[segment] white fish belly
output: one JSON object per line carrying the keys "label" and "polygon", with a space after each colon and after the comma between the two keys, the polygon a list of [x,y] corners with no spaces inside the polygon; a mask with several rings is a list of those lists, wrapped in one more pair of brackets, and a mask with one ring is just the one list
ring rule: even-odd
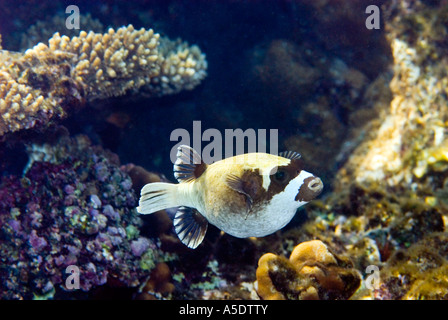
{"label": "white fish belly", "polygon": [[233,214],[229,218],[224,221],[223,219],[219,219],[219,221],[209,221],[213,224],[225,232],[231,235],[239,238],[254,237],[262,237],[271,234],[284,227],[292,219],[296,211],[295,209],[287,212],[282,212],[278,211],[274,213],[263,210],[263,211],[257,213],[241,214],[237,216]]}

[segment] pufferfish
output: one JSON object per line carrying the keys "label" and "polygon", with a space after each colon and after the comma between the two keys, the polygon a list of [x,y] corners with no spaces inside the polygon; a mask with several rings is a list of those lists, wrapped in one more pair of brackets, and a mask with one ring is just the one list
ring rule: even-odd
{"label": "pufferfish", "polygon": [[209,222],[226,233],[239,238],[254,237],[262,237],[273,233],[288,224],[295,214],[297,209],[312,200],[320,194],[323,188],[321,179],[304,170],[300,154],[291,151],[280,153],[279,156],[265,153],[247,153],[224,159],[209,165],[203,163],[200,156],[194,149],[182,144],[178,149],[176,161],[174,165],[174,175],[179,184],[159,182],[146,184],[142,189],[137,211],[141,214],[148,214],[168,208],[179,207],[174,218],[174,226],[179,239],[188,247],[194,249],[203,241]]}

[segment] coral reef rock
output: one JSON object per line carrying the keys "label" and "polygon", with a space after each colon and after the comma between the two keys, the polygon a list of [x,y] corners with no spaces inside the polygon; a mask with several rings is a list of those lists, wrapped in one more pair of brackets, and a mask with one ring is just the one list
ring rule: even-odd
{"label": "coral reef rock", "polygon": [[446,47],[440,41],[440,34],[447,34],[444,22],[448,16],[448,7],[439,8],[421,8],[415,11],[407,10],[391,18],[386,25],[388,39],[391,45],[394,61],[394,76],[390,84],[393,98],[388,108],[382,112],[376,126],[370,128],[372,132],[354,152],[337,180],[345,185],[349,179],[363,184],[385,183],[390,187],[407,186],[432,176],[442,174],[448,169],[447,162],[446,124],[448,113],[447,104],[448,66],[446,58]]}
{"label": "coral reef rock", "polygon": [[[330,244],[338,252],[346,252],[357,270],[366,274],[369,266],[374,265],[380,270],[381,278],[379,287],[356,298],[383,299],[446,299],[448,285],[446,279],[446,244],[448,215],[447,206],[448,174],[447,139],[448,103],[447,96],[448,72],[447,47],[444,39],[448,31],[446,25],[448,7],[442,3],[423,1],[397,1],[385,5],[383,9],[386,34],[393,56],[393,77],[390,83],[391,99],[376,99],[372,106],[377,115],[353,131],[351,140],[346,141],[347,146],[352,144],[351,152],[333,180],[333,189],[323,203],[316,202],[306,210],[310,218],[302,228],[290,232],[291,239],[318,238]],[[374,89],[367,95],[374,97],[384,90],[384,79],[379,78],[377,94]]]}

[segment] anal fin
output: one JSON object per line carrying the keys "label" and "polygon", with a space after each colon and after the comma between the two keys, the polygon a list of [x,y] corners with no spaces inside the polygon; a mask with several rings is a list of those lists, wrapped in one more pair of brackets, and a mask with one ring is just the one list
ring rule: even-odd
{"label": "anal fin", "polygon": [[174,219],[174,224],[175,230],[179,238],[183,244],[190,248],[194,249],[199,246],[202,242],[205,236],[207,229],[208,225],[208,221],[195,209],[187,207],[179,207]]}

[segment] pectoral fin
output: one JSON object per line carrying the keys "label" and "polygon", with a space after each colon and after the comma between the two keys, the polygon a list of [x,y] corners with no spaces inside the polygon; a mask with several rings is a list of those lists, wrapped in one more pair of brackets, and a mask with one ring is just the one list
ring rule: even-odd
{"label": "pectoral fin", "polygon": [[248,213],[251,209],[253,204],[253,198],[257,192],[256,188],[257,188],[255,184],[250,182],[251,181],[245,181],[236,175],[230,174],[226,177],[226,184],[233,190],[246,196],[246,203],[247,211]]}
{"label": "pectoral fin", "polygon": [[208,221],[195,209],[186,207],[179,207],[174,219],[174,224],[175,230],[181,242],[190,248],[194,249],[201,244],[205,236],[207,229],[208,225]]}

